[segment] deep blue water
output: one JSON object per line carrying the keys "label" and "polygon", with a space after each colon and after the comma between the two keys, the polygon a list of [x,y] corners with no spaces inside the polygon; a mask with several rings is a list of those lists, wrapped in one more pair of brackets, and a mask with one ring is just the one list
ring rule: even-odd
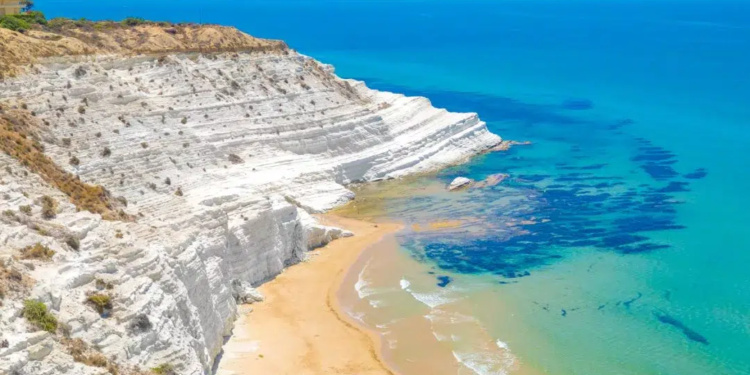
{"label": "deep blue water", "polygon": [[[550,374],[750,374],[750,240],[745,233],[750,225],[750,49],[750,1],[629,1],[545,0],[469,1],[447,0],[363,1],[146,1],[71,1],[37,0],[37,6],[49,15],[109,19],[137,16],[159,20],[205,22],[233,25],[256,36],[282,39],[301,52],[335,65],[340,76],[365,80],[373,88],[429,97],[437,107],[478,113],[492,131],[508,139],[533,141],[533,145],[514,148],[507,153],[487,155],[433,177],[445,183],[460,175],[481,179],[498,172],[511,175],[501,185],[448,197],[438,195],[390,202],[388,215],[405,220],[478,217],[482,235],[408,234],[400,240],[418,261],[436,265],[436,288],[462,284],[462,275],[482,275],[496,281],[502,295],[515,308],[513,317],[494,311],[477,312],[491,332],[508,343],[524,362]],[[506,221],[534,219],[535,226],[505,226]]]}

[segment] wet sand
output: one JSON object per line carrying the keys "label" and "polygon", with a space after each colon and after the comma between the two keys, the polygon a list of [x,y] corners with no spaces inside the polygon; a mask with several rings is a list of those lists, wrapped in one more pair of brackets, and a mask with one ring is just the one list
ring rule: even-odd
{"label": "wet sand", "polygon": [[[423,290],[425,285],[434,286],[436,281],[432,266],[412,259],[410,254],[402,252],[395,236],[386,236],[383,240],[365,250],[348,271],[337,294],[342,308],[363,320],[356,322],[379,335],[384,343],[381,355],[389,366],[404,375],[472,375],[481,374],[538,375],[542,373],[533,368],[523,365],[522,360],[511,353],[508,347],[500,347],[497,341],[473,315],[477,306],[492,302],[494,308],[502,308],[503,304],[491,288],[480,288],[474,283],[472,290],[437,307],[428,307],[403,288]],[[409,284],[403,285],[399,275],[409,275]],[[463,357],[465,366],[459,363],[459,356]],[[448,337],[461,338],[457,342]],[[360,291],[367,297],[360,298]],[[471,370],[471,366],[477,367],[477,371]],[[361,283],[359,290],[354,286]]]}
{"label": "wet sand", "polygon": [[401,226],[397,224],[381,223],[376,224],[329,215],[320,215],[318,219],[327,224],[347,229],[355,233],[354,237],[340,239],[312,253],[309,261],[291,267],[273,280],[266,283],[258,288],[267,299],[263,302],[241,307],[240,316],[235,326],[233,335],[224,347],[224,352],[218,371],[218,375],[293,374],[298,375],[327,374],[396,375],[395,371],[388,368],[381,356],[381,343],[378,335],[361,327],[339,308],[336,294],[347,272],[363,251],[386,236],[399,230]]}

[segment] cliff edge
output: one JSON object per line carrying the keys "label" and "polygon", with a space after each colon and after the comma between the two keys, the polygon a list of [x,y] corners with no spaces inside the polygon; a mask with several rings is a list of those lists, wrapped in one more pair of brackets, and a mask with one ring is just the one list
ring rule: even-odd
{"label": "cliff edge", "polygon": [[309,213],[324,212],[353,198],[345,184],[391,178],[457,164],[501,142],[475,114],[457,114],[434,108],[428,100],[368,89],[363,82],[340,79],[330,67],[293,51],[282,42],[254,38],[229,27],[145,24],[131,27],[71,23],[57,30],[39,29],[18,33],[0,29],[0,130],[0,338],[0,374],[130,374],[149,373],[209,374],[236,317],[237,305],[262,298],[251,288],[304,259],[306,251],[351,233],[318,224]]}

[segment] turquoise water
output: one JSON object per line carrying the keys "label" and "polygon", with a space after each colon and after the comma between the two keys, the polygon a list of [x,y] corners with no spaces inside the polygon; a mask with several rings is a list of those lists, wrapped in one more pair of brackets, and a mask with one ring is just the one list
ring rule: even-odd
{"label": "turquoise water", "polygon": [[[497,302],[475,304],[472,313],[495,339],[505,342],[524,364],[549,374],[750,374],[750,239],[745,233],[750,221],[750,54],[750,1],[628,1],[544,0],[468,1],[449,0],[399,1],[162,1],[38,1],[37,6],[51,15],[99,19],[135,16],[176,21],[201,21],[234,25],[257,36],[283,39],[299,51],[336,66],[338,75],[366,80],[371,87],[430,97],[435,105],[458,111],[478,112],[492,131],[508,139],[533,141],[533,145],[515,148],[508,153],[488,155],[428,178],[444,184],[459,175],[479,179],[501,172],[511,176],[497,186],[450,195],[437,194],[387,201],[388,217],[411,222],[465,218],[477,218],[455,231],[403,234],[399,239],[405,252],[434,272],[435,282],[425,293],[465,293],[473,286],[491,287]],[[505,225],[531,219],[535,225]],[[418,279],[416,275],[393,275],[398,279]]]}

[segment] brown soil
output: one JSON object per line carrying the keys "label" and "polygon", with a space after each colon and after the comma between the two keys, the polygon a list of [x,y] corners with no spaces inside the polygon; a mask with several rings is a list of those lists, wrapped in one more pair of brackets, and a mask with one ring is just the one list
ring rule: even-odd
{"label": "brown soil", "polygon": [[284,42],[280,41],[255,38],[234,28],[215,25],[176,25],[165,23],[150,23],[132,27],[113,22],[80,22],[69,20],[57,22],[52,21],[49,27],[42,27],[22,33],[0,28],[0,78],[18,74],[23,66],[31,64],[44,57],[87,55],[98,54],[153,54],[177,52],[262,52],[288,53],[288,48]]}

